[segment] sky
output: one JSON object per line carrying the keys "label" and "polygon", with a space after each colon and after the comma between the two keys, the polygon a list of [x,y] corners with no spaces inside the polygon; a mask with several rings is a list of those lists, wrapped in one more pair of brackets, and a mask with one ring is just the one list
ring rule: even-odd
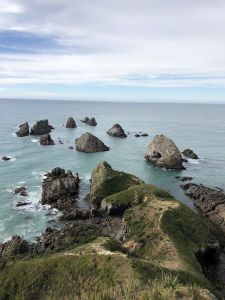
{"label": "sky", "polygon": [[225,0],[92,0],[0,0],[0,98],[80,100],[160,102],[207,102],[216,103],[225,102]]}

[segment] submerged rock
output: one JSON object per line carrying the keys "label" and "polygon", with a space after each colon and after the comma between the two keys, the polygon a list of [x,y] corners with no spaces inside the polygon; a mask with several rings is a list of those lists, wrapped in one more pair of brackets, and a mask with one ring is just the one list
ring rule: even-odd
{"label": "submerged rock", "polygon": [[122,127],[118,124],[116,124],[112,126],[112,128],[107,131],[107,135],[108,134],[111,136],[115,137],[126,138],[127,136],[124,131]]}
{"label": "submerged rock", "polygon": [[20,137],[24,137],[29,135],[29,125],[27,121],[26,123],[19,125],[19,129],[16,133],[17,136]]}
{"label": "submerged rock", "polygon": [[32,203],[30,202],[25,201],[27,202],[22,201],[24,202],[20,201],[16,203],[15,206],[15,207],[19,207],[29,205]]}
{"label": "submerged rock", "polygon": [[37,123],[33,125],[33,127],[31,129],[30,134],[33,135],[42,135],[50,133],[53,128],[50,124],[49,126],[48,120],[47,119],[43,120],[37,121]]}
{"label": "submerged rock", "polygon": [[152,163],[152,164],[161,168],[170,169],[184,169],[183,165],[182,164],[182,157],[180,151],[172,140],[163,135],[156,135],[153,140],[149,145],[146,153],[145,158]]}
{"label": "submerged rock", "polygon": [[142,135],[138,134],[135,134],[135,137],[140,137]]}
{"label": "submerged rock", "polygon": [[[193,183],[187,183],[181,186],[185,192],[186,195],[193,199],[194,203],[199,209],[205,218],[206,217],[213,225],[214,223],[214,227],[224,234],[225,234],[225,193],[222,191]],[[225,235],[224,238],[225,240]]]}
{"label": "submerged rock", "polygon": [[179,180],[180,181],[184,182],[185,181],[190,181],[194,178],[193,177],[187,176],[176,176],[175,178]]}
{"label": "submerged rock", "polygon": [[79,151],[89,153],[100,152],[105,151],[109,151],[110,148],[105,145],[102,141],[95,136],[90,133],[87,132],[81,136],[77,139],[75,143],[76,145],[76,150]]}
{"label": "submerged rock", "polygon": [[77,127],[76,124],[75,120],[71,117],[70,116],[67,120],[66,124],[66,128],[76,128]]}
{"label": "submerged rock", "polygon": [[197,154],[192,151],[194,150],[189,149],[185,149],[182,153],[187,157],[194,159],[199,159],[199,158]]}
{"label": "submerged rock", "polygon": [[146,133],[141,134],[142,137],[145,137],[150,136]]}
{"label": "submerged rock", "polygon": [[4,155],[1,159],[4,161],[7,161],[11,159],[11,157],[5,156]]}
{"label": "submerged rock", "polygon": [[40,145],[44,146],[55,145],[54,140],[52,139],[50,134],[46,135],[45,135],[40,138]]}
{"label": "submerged rock", "polygon": [[42,191],[41,204],[48,204],[52,207],[56,208],[64,212],[68,211],[72,212],[75,208],[75,197],[78,193],[79,189],[79,183],[80,179],[77,173],[75,177],[71,171],[64,172],[66,170],[59,168],[54,168],[51,172],[44,180],[42,186]]}

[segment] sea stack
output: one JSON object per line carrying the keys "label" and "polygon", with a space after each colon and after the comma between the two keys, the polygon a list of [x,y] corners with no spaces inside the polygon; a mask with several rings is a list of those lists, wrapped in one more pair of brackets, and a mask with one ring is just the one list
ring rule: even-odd
{"label": "sea stack", "polygon": [[126,138],[127,136],[124,131],[122,127],[118,124],[114,124],[111,129],[110,128],[107,132],[108,135],[115,137]]}
{"label": "sea stack", "polygon": [[184,155],[187,157],[188,157],[192,159],[199,159],[198,155],[197,154],[193,152],[194,151],[190,149],[186,149],[181,153]]}
{"label": "sea stack", "polygon": [[99,139],[95,136],[90,133],[87,132],[81,136],[76,141],[76,150],[79,151],[88,153],[101,152],[105,151],[109,151],[109,147],[108,147]]}
{"label": "sea stack", "polygon": [[16,133],[17,136],[20,137],[24,137],[29,135],[29,125],[27,121],[26,123],[19,125],[19,129]]}
{"label": "sea stack", "polygon": [[33,125],[33,128],[32,126],[30,134],[33,135],[42,135],[50,133],[53,128],[49,123],[47,119],[43,120],[37,121],[37,123]]}
{"label": "sea stack", "polygon": [[81,122],[91,126],[96,126],[97,124],[96,119],[94,117],[90,118],[86,117],[82,120],[81,121]]}
{"label": "sea stack", "polygon": [[54,140],[52,139],[50,134],[46,135],[45,135],[41,137],[40,141],[40,145],[44,146],[55,145]]}
{"label": "sea stack", "polygon": [[71,117],[70,116],[67,120],[66,124],[66,128],[76,128],[77,127],[76,124],[75,120]]}
{"label": "sea stack", "polygon": [[172,140],[163,135],[156,135],[153,140],[149,145],[146,153],[145,158],[149,161],[154,165],[161,168],[178,170],[179,169],[184,169],[183,165],[182,164],[182,157],[180,151]]}

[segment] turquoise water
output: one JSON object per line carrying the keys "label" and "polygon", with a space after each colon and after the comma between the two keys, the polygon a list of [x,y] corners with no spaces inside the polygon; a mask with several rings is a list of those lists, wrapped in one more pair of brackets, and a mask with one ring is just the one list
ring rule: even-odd
{"label": "turquoise water", "polygon": [[[51,211],[51,216],[47,207],[42,207],[39,203],[41,192],[41,181],[45,172],[57,166],[79,173],[82,180],[81,196],[88,191],[88,184],[92,169],[101,161],[105,160],[111,164],[113,168],[132,173],[146,181],[162,187],[186,204],[192,207],[192,202],[184,196],[182,191],[179,187],[179,182],[173,177],[177,175],[194,176],[194,181],[207,185],[225,188],[225,105],[171,104],[104,103],[54,101],[0,100],[0,156],[7,155],[13,157],[11,161],[0,161],[0,242],[15,234],[22,235],[26,238],[31,239],[40,234],[48,225],[48,221],[54,218],[55,211]],[[180,150],[187,148],[191,148],[202,158],[198,161],[190,161],[186,164],[187,169],[183,171],[166,171],[155,168],[145,161],[144,157],[148,144],[157,133],[163,133],[175,141]],[[18,125],[26,121],[33,125],[37,120],[47,118],[55,128],[51,135],[56,142],[56,146],[43,147],[37,142],[38,138],[33,136],[22,138],[17,138],[14,133]],[[69,150],[68,146],[74,146],[74,140],[87,130],[104,141],[110,148],[110,152],[87,154]],[[15,209],[14,204],[19,201],[19,197],[11,193],[14,188],[22,185],[27,185],[29,194],[27,198],[33,204]],[[119,123],[125,130],[131,133],[127,139],[119,139],[108,136],[105,132],[115,123]],[[97,127],[90,127],[78,121],[87,115],[95,117],[98,123]],[[62,126],[70,115],[77,121],[78,129],[67,129]],[[140,131],[149,133],[149,137],[135,138],[134,134]],[[79,205],[84,207],[88,205],[80,197]],[[57,143],[59,136],[63,142],[63,145]]]}

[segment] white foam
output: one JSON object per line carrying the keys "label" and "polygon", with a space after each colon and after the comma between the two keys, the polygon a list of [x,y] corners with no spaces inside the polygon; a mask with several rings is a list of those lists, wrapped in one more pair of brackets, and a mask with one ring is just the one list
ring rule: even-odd
{"label": "white foam", "polygon": [[31,142],[36,143],[40,141],[37,139],[31,139]]}
{"label": "white foam", "polygon": [[90,182],[91,177],[91,173],[90,173],[86,175],[85,174],[83,181],[84,179],[84,182],[89,184]]}

